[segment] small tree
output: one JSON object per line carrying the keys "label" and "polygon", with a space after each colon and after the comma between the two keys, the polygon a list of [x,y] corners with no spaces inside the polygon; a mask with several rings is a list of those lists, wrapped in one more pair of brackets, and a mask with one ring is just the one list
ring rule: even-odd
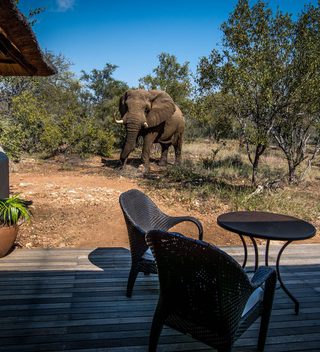
{"label": "small tree", "polygon": [[209,57],[202,58],[198,67],[198,82],[202,92],[212,92],[218,90],[229,97],[229,111],[238,121],[246,148],[249,160],[252,165],[252,183],[256,185],[257,175],[260,158],[268,146],[274,125],[279,112],[286,108],[291,97],[296,88],[295,82],[291,78],[291,68],[294,25],[291,17],[287,14],[283,14],[279,11],[274,15],[263,1],[258,1],[251,9],[247,0],[239,0],[237,5],[227,21],[222,25],[223,35],[223,50],[220,52],[213,50]]}
{"label": "small tree", "polygon": [[218,93],[204,96],[198,96],[193,99],[193,103],[190,112],[190,117],[188,121],[187,132],[187,137],[191,138],[195,138],[199,137],[203,138],[207,138],[218,141],[222,138],[229,138],[234,136],[234,130],[233,121],[227,108],[228,104],[226,101],[226,97]]}
{"label": "small tree", "polygon": [[114,118],[119,112],[119,99],[129,87],[125,82],[117,80],[112,77],[118,66],[107,63],[103,69],[101,70],[94,69],[89,73],[82,71],[81,81],[85,83],[81,95],[83,101],[89,112],[94,118],[100,128],[108,133],[114,136],[113,140],[120,145],[123,138],[123,129],[118,125],[114,123]]}
{"label": "small tree", "polygon": [[167,53],[162,53],[158,56],[159,60],[159,64],[153,71],[154,75],[150,74],[139,79],[140,87],[147,89],[158,89],[166,91],[179,106],[183,109],[184,113],[190,108],[190,102],[189,98],[192,90],[191,78],[189,68],[189,63],[179,64],[176,57]]}
{"label": "small tree", "polygon": [[[297,181],[296,174],[296,169],[303,161],[308,160],[308,167],[310,167],[313,160],[320,150],[320,141],[319,128],[316,132],[315,127],[319,121],[319,116],[315,116],[312,114],[307,115],[307,114],[291,111],[293,112],[288,112],[282,116],[280,115],[275,127],[274,126],[273,134],[280,148],[283,152],[287,161],[288,167],[288,182],[291,183]],[[313,151],[309,154],[307,149],[311,141],[313,145]],[[315,137],[312,141],[313,136]]]}
{"label": "small tree", "polygon": [[118,66],[107,63],[102,70],[94,69],[89,73],[82,71],[81,81],[86,83],[85,89],[93,103],[100,103],[106,100],[112,100],[116,96],[120,97],[128,88],[127,84],[121,81],[117,80],[112,77],[114,73]]}
{"label": "small tree", "polygon": [[[279,146],[284,153],[288,164],[288,180],[290,184],[297,179],[296,174],[296,169],[303,161],[307,160],[307,168],[311,166],[312,161],[320,150],[320,103],[319,99],[320,93],[320,34],[319,30],[320,20],[320,11],[319,6],[315,7],[310,5],[301,14],[295,26],[294,45],[292,49],[291,76],[292,82],[295,82],[295,88],[292,92],[286,108],[279,113],[273,130],[273,135]],[[311,148],[312,143],[312,150],[308,152],[308,144]]]}

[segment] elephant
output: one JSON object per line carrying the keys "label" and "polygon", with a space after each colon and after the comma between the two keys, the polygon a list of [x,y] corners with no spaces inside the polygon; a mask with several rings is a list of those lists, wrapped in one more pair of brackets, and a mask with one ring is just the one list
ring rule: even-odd
{"label": "elephant", "polygon": [[129,155],[135,148],[137,140],[139,136],[143,136],[143,144],[141,160],[147,173],[150,169],[150,153],[153,143],[160,143],[161,147],[161,157],[158,165],[167,165],[168,148],[172,145],[175,151],[175,164],[181,163],[181,154],[185,122],[182,112],[169,95],[165,91],[156,90],[132,89],[127,91],[120,99],[119,106],[119,110],[122,120],[116,120],[117,123],[124,124],[126,128],[126,138],[120,156],[122,167],[125,167]]}

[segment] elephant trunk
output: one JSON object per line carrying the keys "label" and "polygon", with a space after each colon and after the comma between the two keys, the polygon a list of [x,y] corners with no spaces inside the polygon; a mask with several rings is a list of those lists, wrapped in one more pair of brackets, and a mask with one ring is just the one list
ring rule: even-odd
{"label": "elephant trunk", "polygon": [[125,165],[128,157],[131,152],[135,149],[137,139],[139,134],[140,128],[139,128],[132,126],[127,126],[127,133],[126,140],[121,153],[120,158],[121,161],[123,165]]}

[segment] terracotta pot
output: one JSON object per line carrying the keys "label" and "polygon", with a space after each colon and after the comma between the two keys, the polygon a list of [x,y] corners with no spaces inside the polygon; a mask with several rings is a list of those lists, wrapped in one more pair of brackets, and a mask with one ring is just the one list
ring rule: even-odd
{"label": "terracotta pot", "polygon": [[0,227],[0,257],[3,257],[8,254],[8,253],[13,246],[14,243],[17,236],[18,230],[18,226],[2,226],[4,227]]}

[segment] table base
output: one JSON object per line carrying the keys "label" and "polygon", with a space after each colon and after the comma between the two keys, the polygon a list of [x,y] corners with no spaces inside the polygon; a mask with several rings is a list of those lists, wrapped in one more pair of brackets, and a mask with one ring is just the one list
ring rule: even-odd
{"label": "table base", "polygon": [[[295,306],[295,312],[298,316],[299,312],[299,301],[295,298],[282,281],[279,266],[280,268],[280,261],[282,253],[285,249],[292,241],[286,241],[280,250],[277,256],[276,263],[276,267],[277,277],[281,287],[290,299],[294,302]],[[259,253],[257,244],[255,238],[251,236],[248,236],[252,242],[255,254],[255,267],[254,271],[258,270],[259,262]],[[242,266],[244,268],[246,267],[248,255],[248,251],[246,242],[244,238],[241,234],[238,234],[242,242],[244,250],[244,258]],[[266,239],[265,256],[265,265],[269,267],[269,257],[270,239]]]}

